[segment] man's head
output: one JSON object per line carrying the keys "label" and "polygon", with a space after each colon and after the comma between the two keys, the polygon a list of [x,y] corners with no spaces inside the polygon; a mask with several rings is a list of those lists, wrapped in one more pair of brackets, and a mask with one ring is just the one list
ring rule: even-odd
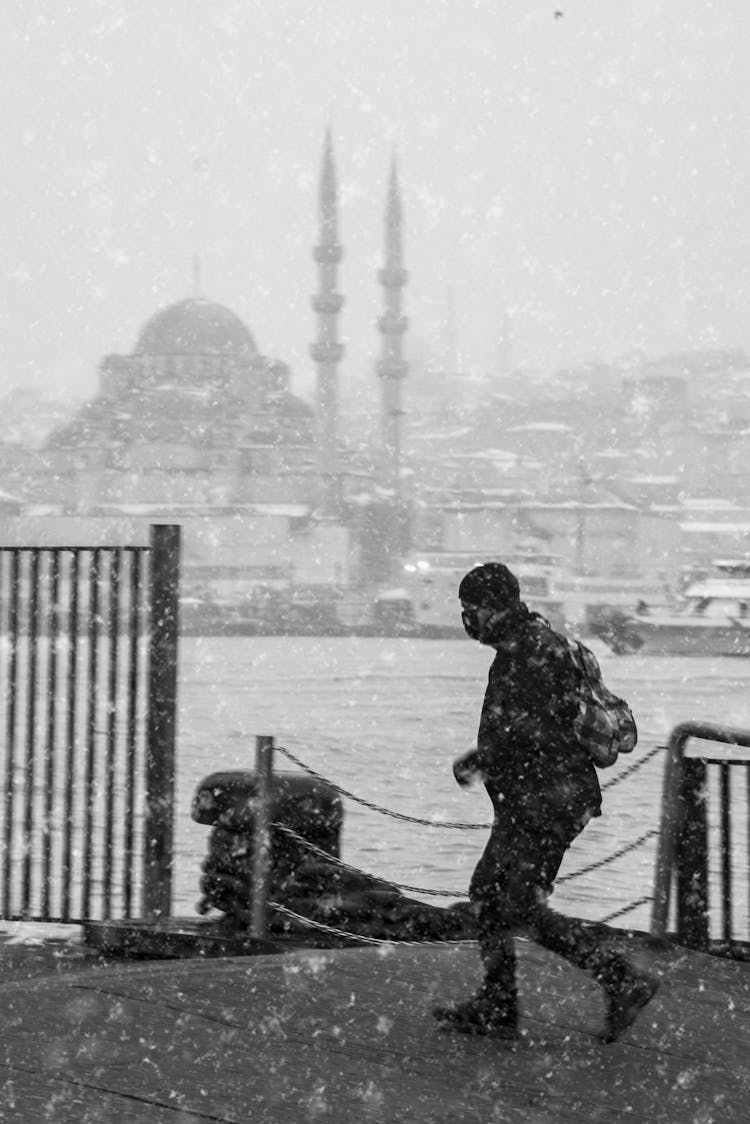
{"label": "man's head", "polygon": [[462,618],[465,630],[470,637],[482,643],[491,643],[498,638],[498,627],[506,615],[515,611],[521,603],[519,583],[511,571],[503,563],[491,562],[476,567],[466,574],[459,585],[458,595],[462,606]]}

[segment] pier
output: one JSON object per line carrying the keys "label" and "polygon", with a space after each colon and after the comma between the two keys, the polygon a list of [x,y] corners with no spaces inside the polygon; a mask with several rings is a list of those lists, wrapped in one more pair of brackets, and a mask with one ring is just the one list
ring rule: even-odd
{"label": "pier", "polygon": [[[466,998],[482,980],[477,948],[455,890],[388,881],[343,861],[335,832],[314,841],[309,805],[302,824],[288,819],[275,799],[274,753],[291,763],[319,811],[346,802],[426,831],[488,830],[489,824],[416,817],[334,784],[270,735],[256,736],[256,770],[241,773],[235,798],[213,780],[193,816],[212,830],[202,886],[206,907],[223,913],[224,925],[174,917],[176,590],[176,544],[159,554],[159,532],[148,550],[148,588],[136,568],[126,584],[117,555],[106,569],[98,547],[82,587],[88,607],[84,646],[77,627],[58,646],[65,574],[72,605],[85,548],[64,548],[71,558],[11,555],[4,856],[0,886],[4,924],[51,922],[84,929],[84,944],[0,933],[0,1010],[3,1028],[0,1120],[19,1124],[92,1122],[297,1121],[551,1124],[558,1121],[743,1122],[750,1118],[750,961],[747,841],[750,731],[698,722],[676,726],[666,746],[654,744],[605,779],[603,789],[627,784],[651,759],[666,754],[661,824],[638,822],[639,832],[560,876],[560,883],[615,864],[635,850],[657,844],[655,878],[633,887],[640,896],[610,910],[597,924],[621,923],[649,903],[652,932],[608,928],[607,940],[662,980],[657,996],[617,1044],[603,1045],[604,997],[591,979],[519,936],[521,1035],[516,1043],[451,1034],[435,1025],[431,1006]],[[51,607],[44,615],[32,595],[28,629],[17,615],[26,563],[32,591],[38,571],[50,575]],[[152,622],[149,661],[139,659],[141,595]],[[290,847],[306,849],[285,871],[274,864]],[[414,893],[452,901],[446,909],[410,899]],[[75,769],[71,747],[83,740],[85,769]],[[120,629],[123,589],[130,588],[127,630]],[[334,792],[328,805],[320,797],[319,784]],[[146,717],[136,732],[135,711]]]}
{"label": "pier", "polygon": [[302,1121],[438,1124],[578,1124],[582,1121],[721,1124],[747,1121],[750,1108],[750,966],[639,936],[621,937],[621,947],[640,965],[661,975],[662,987],[634,1025],[614,1046],[598,1042],[604,1008],[600,991],[588,977],[525,940],[518,940],[522,1036],[517,1044],[439,1031],[429,1011],[433,1002],[465,997],[481,979],[476,947],[461,945],[298,950],[280,955],[188,960],[51,968],[29,980],[1,978],[0,988],[3,1040],[0,1073],[0,1118],[6,1124],[112,1122],[119,1124],[198,1124],[202,1122],[297,1124]]}
{"label": "pier", "polygon": [[[483,978],[474,940],[397,940],[352,933],[343,941],[321,924],[280,936],[255,898],[240,930],[222,944],[207,923],[201,940],[177,919],[88,922],[89,944],[0,941],[0,1014],[4,1031],[0,1072],[0,1119],[11,1124],[79,1124],[86,1121],[148,1124],[264,1121],[281,1124],[310,1121],[436,1124],[577,1124],[581,1121],[745,1124],[750,1110],[750,952],[744,928],[727,907],[737,875],[731,863],[731,769],[746,774],[747,731],[688,722],[674,730],[667,746],[664,800],[650,934],[608,927],[609,943],[662,981],[659,992],[617,1044],[603,1045],[604,997],[593,980],[520,936],[518,940],[521,1035],[516,1043],[450,1033],[434,1023],[432,1005],[466,998]],[[721,770],[719,940],[711,940],[706,845],[711,836],[702,799],[707,767]],[[261,799],[252,857],[253,883],[265,885],[267,849]],[[727,744],[730,757],[714,763],[715,747],[686,758],[688,740]],[[263,737],[256,748],[269,757],[273,739]],[[126,948],[128,933],[149,939]],[[267,770],[256,767],[256,777],[266,786]]]}

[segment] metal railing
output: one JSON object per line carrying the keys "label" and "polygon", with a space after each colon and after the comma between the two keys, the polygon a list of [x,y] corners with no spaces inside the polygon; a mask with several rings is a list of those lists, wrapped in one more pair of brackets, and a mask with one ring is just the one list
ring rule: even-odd
{"label": "metal railing", "polygon": [[0,546],[0,722],[4,737],[1,802],[3,858],[0,867],[0,913],[3,918],[69,922],[131,915],[135,908],[152,917],[170,915],[171,895],[179,560],[179,526],[152,526],[149,546]]}
{"label": "metal railing", "polygon": [[[651,902],[651,937],[675,936],[685,946],[746,957],[750,940],[750,731],[702,722],[685,722],[673,728],[667,746],[657,745],[609,780],[603,789],[624,783],[659,753],[665,754],[660,826],[648,829],[610,853],[559,878],[558,882],[573,880],[613,863],[657,838],[653,891],[600,919],[605,924]],[[270,910],[301,926],[326,932],[333,937],[377,943],[392,943],[325,924],[320,918],[304,916],[283,902],[265,901],[268,886],[269,832],[281,833],[317,858],[396,890],[454,898],[463,897],[458,891],[423,887],[389,880],[356,868],[329,854],[283,823],[273,822],[270,814],[273,755],[276,750],[298,769],[333,789],[337,794],[376,813],[424,827],[467,830],[491,828],[489,823],[448,822],[399,813],[355,794],[328,780],[284,746],[275,746],[271,736],[257,740],[256,774],[260,781],[253,803],[256,816],[265,805],[265,819],[257,820],[261,833],[253,841],[252,917],[245,911],[254,937],[264,939]],[[671,889],[676,884],[674,910],[677,926],[669,931]],[[685,750],[691,740],[715,743],[711,748]],[[735,930],[735,921],[743,906],[746,913],[741,937]],[[722,757],[717,751],[717,743],[730,747]],[[735,782],[738,775],[743,779],[741,789]]]}
{"label": "metal railing", "polygon": [[[380,814],[410,823],[431,828],[471,830],[491,828],[492,824],[443,821],[414,816],[394,811],[354,794],[324,777],[285,747],[275,744],[272,736],[257,736],[255,765],[256,788],[253,800],[252,864],[251,883],[247,890],[251,903],[250,909],[245,909],[238,903],[237,914],[246,916],[250,934],[254,939],[266,940],[269,911],[288,917],[300,925],[328,933],[334,937],[370,943],[393,943],[379,938],[367,937],[326,924],[317,919],[302,916],[282,903],[268,900],[271,855],[270,834],[272,830],[292,838],[295,843],[326,862],[369,878],[377,878],[379,885],[386,885],[397,891],[415,892],[431,896],[457,898],[466,896],[455,890],[427,888],[389,880],[359,869],[324,851],[284,824],[273,822],[271,817],[273,761],[274,752],[278,752],[304,773],[324,783],[341,796]],[[615,851],[558,880],[568,881],[614,862],[623,856],[642,846],[659,833],[654,827]],[[609,788],[630,778],[665,748],[657,745],[603,786]],[[601,919],[602,923],[608,923],[651,901],[651,895],[646,895]]]}
{"label": "metal railing", "polygon": [[[747,901],[750,894],[747,877],[750,866],[750,752],[717,758],[715,748],[686,753],[688,743],[694,739],[750,750],[750,730],[699,722],[686,722],[674,728],[669,739],[665,764],[661,821],[655,874],[651,932],[656,936],[665,936],[669,925],[671,889],[675,885],[676,938],[688,947],[708,949],[712,944],[710,919],[713,894],[710,888],[710,842],[715,838],[718,843],[718,860],[713,881],[718,881],[718,911],[722,944],[730,946],[738,941],[734,925],[734,898]],[[740,853],[733,841],[735,806],[732,777],[738,775],[744,778],[744,822],[740,825],[744,838],[745,885],[739,885],[735,870]],[[718,817],[714,827],[709,822],[709,769],[718,773]],[[748,940],[749,914],[746,918],[742,940]]]}

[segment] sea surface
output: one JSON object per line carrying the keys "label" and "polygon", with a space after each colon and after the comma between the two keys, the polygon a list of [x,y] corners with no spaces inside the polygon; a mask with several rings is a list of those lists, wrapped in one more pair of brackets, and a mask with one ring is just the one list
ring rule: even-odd
{"label": "sea surface", "polygon": [[[249,637],[228,639],[191,637],[180,640],[175,913],[194,916],[210,829],[191,821],[190,804],[198,782],[212,771],[253,768],[256,735],[269,735],[317,773],[366,803],[344,798],[343,859],[357,867],[409,887],[412,896],[442,904],[465,897],[470,876],[488,835],[488,829],[437,827],[438,822],[488,824],[492,812],[484,788],[460,789],[451,775],[452,759],[473,745],[492,652],[472,642],[398,639]],[[659,826],[665,746],[673,726],[690,719],[750,728],[750,659],[614,655],[593,643],[607,683],[630,702],[639,726],[639,746],[599,777],[605,788],[602,817],[592,820],[566,856],[551,904],[562,911],[593,920],[619,915],[613,924],[640,929],[650,928],[651,904],[631,905],[652,893],[656,847],[655,836],[610,862],[612,855]],[[740,878],[734,895],[735,935],[747,926],[748,811],[743,787],[733,829],[733,861]],[[275,768],[296,769],[280,752],[275,755]],[[450,891],[453,898],[430,898],[426,890]],[[436,826],[415,825],[399,815],[436,822]],[[649,758],[633,773],[630,766]]]}

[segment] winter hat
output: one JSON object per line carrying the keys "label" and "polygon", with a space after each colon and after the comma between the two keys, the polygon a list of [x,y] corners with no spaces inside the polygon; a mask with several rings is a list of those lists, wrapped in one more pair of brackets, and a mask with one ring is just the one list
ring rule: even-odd
{"label": "winter hat", "polygon": [[457,595],[461,601],[481,606],[503,607],[509,603],[514,603],[520,601],[520,588],[516,577],[503,563],[490,562],[478,566],[467,573],[461,581]]}

